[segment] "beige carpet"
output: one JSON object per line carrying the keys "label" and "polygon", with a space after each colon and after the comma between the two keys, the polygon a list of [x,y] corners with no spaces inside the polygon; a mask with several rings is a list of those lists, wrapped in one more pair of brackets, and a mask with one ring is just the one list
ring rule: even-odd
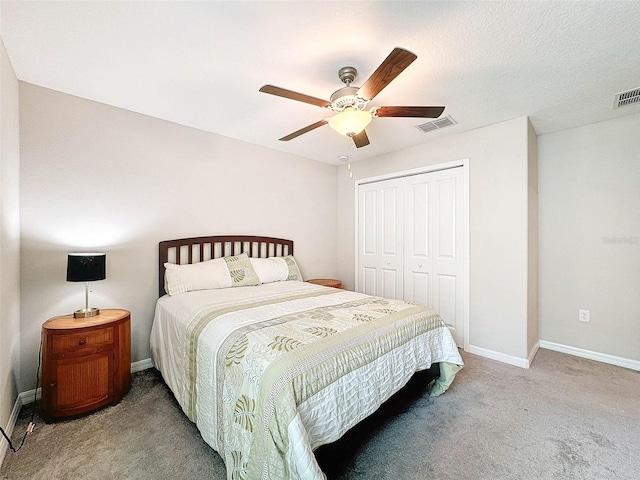
{"label": "beige carpet", "polygon": [[[339,442],[318,450],[319,461],[330,479],[434,479],[595,480],[640,478],[640,372],[625,369],[541,349],[531,369],[525,370],[468,354],[462,354],[467,366],[459,374],[449,392],[435,399],[428,396],[419,375],[400,394],[386,403],[378,413],[352,430]],[[194,426],[186,418],[155,370],[134,374],[132,390],[121,403],[80,419],[48,425],[36,419],[37,427],[18,454],[8,453],[0,471],[1,479],[226,479],[222,458],[203,442]],[[22,435],[30,413],[28,405],[23,411],[14,432],[15,439]]]}

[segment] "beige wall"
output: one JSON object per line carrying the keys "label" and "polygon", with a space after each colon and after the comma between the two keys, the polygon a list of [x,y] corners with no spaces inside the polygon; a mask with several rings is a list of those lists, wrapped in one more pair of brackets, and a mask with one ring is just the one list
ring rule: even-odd
{"label": "beige wall", "polygon": [[[539,282],[540,340],[633,360],[640,361],[640,113],[612,120],[539,137],[540,278]],[[578,322],[578,309],[590,309],[591,323]]]}
{"label": "beige wall", "polygon": [[[298,260],[306,277],[338,277],[350,288],[354,288],[354,180],[468,158],[470,181],[470,345],[480,352],[495,352],[505,358],[526,361],[538,338],[549,341],[633,359],[640,359],[639,199],[638,115],[536,138],[526,116],[353,164],[354,179],[350,179],[345,166],[333,167],[27,84],[20,83],[20,100],[22,261],[21,391],[32,389],[41,324],[46,319],[81,307],[84,299],[82,285],[64,282],[66,255],[71,250],[103,249],[108,254],[107,280],[93,284],[92,306],[129,308],[133,315],[133,361],[149,358],[148,340],[156,294],[157,242],[166,238],[223,233],[265,234],[295,239]],[[3,49],[2,124],[2,249],[11,248],[14,254],[0,257],[3,267],[16,258],[20,239],[6,241],[5,210],[15,217],[19,209],[11,190],[5,190],[7,175],[18,175],[18,145],[11,149],[4,137],[18,141],[17,120],[5,120],[18,112],[17,82],[12,71],[5,82],[7,58]],[[16,274],[3,288],[0,308],[18,312],[2,318],[2,342],[13,339],[0,357],[2,416],[15,400],[15,385],[8,381],[19,365],[17,332],[19,312]],[[590,308],[593,322],[584,325],[577,322],[577,308]]]}
{"label": "beige wall", "polygon": [[337,276],[336,210],[337,206],[336,167],[227,138],[20,82],[21,158],[22,278],[22,390],[32,389],[41,324],[52,316],[70,313],[84,304],[84,285],[65,282],[66,253],[77,250],[99,250],[107,252],[107,280],[94,283],[89,303],[102,308],[126,308],[132,311],[132,361],[149,358],[149,336],[157,293],[157,245],[160,240],[212,234],[256,234],[294,239],[295,253],[305,278]]}
{"label": "beige wall", "polygon": [[498,354],[501,359],[523,365],[528,357],[528,229],[528,186],[529,124],[526,116],[461,134],[434,140],[421,145],[353,164],[354,179],[350,181],[346,166],[341,166],[338,175],[338,208],[339,274],[349,289],[354,287],[354,253],[355,249],[354,208],[354,180],[468,158],[470,183],[470,317],[469,337],[470,345],[478,352]]}
{"label": "beige wall", "polygon": [[[0,36],[0,426],[6,428],[18,394],[17,378],[19,374],[20,358],[20,279],[19,260],[20,256],[19,181],[19,107],[18,81]],[[0,437],[0,463],[6,450],[6,442]]]}

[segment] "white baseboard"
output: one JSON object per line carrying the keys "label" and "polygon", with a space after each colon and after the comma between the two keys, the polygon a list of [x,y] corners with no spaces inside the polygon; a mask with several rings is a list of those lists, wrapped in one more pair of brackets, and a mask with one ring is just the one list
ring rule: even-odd
{"label": "white baseboard", "polygon": [[147,358],[136,362],[131,363],[131,373],[135,373],[144,370],[155,367],[151,358]]}
{"label": "white baseboard", "polygon": [[615,356],[579,348],[561,344],[540,340],[539,342],[540,348],[543,348],[580,357],[602,362],[638,371],[640,371],[640,361]]}
{"label": "white baseboard", "polygon": [[[12,434],[20,412],[22,406],[20,396],[18,396],[15,401],[14,406],[5,429],[5,433],[11,438]],[[4,438],[0,438],[0,468],[4,460],[6,454],[9,449],[9,445]]]}
{"label": "white baseboard", "polygon": [[42,388],[38,387],[37,391],[33,389],[23,392],[19,394],[18,399],[20,401],[20,405],[22,406],[30,404],[34,402],[34,393],[35,395],[35,400],[39,400],[41,397]]}
{"label": "white baseboard", "polygon": [[522,368],[529,369],[531,361],[537,350],[534,349],[528,358],[522,358],[487,349],[480,347],[469,345],[467,352],[512,365]]}

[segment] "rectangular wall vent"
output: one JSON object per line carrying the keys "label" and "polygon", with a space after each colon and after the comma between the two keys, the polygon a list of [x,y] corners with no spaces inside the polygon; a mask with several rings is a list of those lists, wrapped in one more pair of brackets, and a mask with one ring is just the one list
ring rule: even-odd
{"label": "rectangular wall vent", "polygon": [[621,107],[630,105],[640,103],[640,87],[639,87],[623,92],[619,93],[614,96],[613,110]]}
{"label": "rectangular wall vent", "polygon": [[457,124],[457,122],[450,116],[446,116],[438,119],[415,126],[418,129],[425,133],[443,128],[449,126]]}

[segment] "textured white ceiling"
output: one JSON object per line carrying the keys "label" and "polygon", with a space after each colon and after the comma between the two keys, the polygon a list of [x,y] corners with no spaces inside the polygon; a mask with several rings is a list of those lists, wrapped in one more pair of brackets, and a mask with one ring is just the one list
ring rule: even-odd
{"label": "textured white ceiling", "polygon": [[[528,114],[538,135],[640,112],[640,104],[616,110],[611,109],[614,93],[640,86],[640,1],[469,2],[455,1],[350,2],[309,1],[305,2],[132,2],[17,2],[1,1],[0,32],[19,80],[335,165],[340,155],[349,155],[353,162],[449,135]],[[376,97],[372,105],[442,105],[459,124],[426,134],[412,127],[424,119],[375,118],[367,130],[371,145],[356,150],[352,140],[325,126],[285,143],[277,139],[328,116],[326,109],[257,92],[267,83],[326,99],[342,85],[336,75],[340,66],[354,65],[360,73],[354,84],[360,86],[396,45],[417,53],[418,59]]]}

